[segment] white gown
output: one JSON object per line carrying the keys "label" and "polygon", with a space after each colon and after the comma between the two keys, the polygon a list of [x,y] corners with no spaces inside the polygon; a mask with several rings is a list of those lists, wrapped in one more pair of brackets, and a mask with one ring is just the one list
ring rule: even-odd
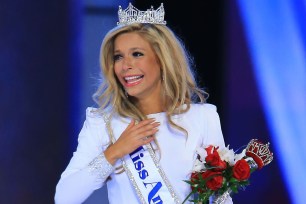
{"label": "white gown", "polygon": [[[78,146],[69,164],[63,173],[56,187],[55,200],[55,204],[75,204],[84,202],[90,195],[95,190],[107,184],[109,204],[136,204],[140,203],[136,193],[126,173],[115,174],[114,169],[122,164],[120,160],[112,167],[105,159],[101,161],[97,159],[106,148],[109,143],[109,137],[104,122],[103,117],[92,112],[95,108],[87,108],[86,113],[86,119],[78,139]],[[214,105],[207,104],[192,104],[188,112],[178,115],[173,116],[173,121],[180,126],[187,130],[188,136],[176,129],[171,128],[167,122],[166,113],[149,114],[147,118],[154,118],[160,123],[159,130],[156,134],[156,138],[159,144],[161,156],[160,163],[168,179],[182,202],[190,192],[190,186],[183,180],[188,180],[196,157],[195,151],[197,147],[210,144],[221,146],[225,146],[221,128],[219,116]],[[114,134],[118,137],[126,128],[131,120],[121,117],[114,117],[111,124]],[[100,162],[96,171],[92,171],[92,164],[98,161]],[[233,203],[230,197],[225,204]],[[111,179],[105,180],[110,175]]]}

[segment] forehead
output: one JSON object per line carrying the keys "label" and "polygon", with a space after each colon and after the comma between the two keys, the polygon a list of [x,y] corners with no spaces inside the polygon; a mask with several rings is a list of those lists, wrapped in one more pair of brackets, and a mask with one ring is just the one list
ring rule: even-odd
{"label": "forehead", "polygon": [[149,42],[140,35],[138,33],[132,32],[130,33],[125,33],[118,35],[115,39],[114,44],[115,50],[119,50],[127,48],[133,48],[137,47],[145,49],[151,49]]}

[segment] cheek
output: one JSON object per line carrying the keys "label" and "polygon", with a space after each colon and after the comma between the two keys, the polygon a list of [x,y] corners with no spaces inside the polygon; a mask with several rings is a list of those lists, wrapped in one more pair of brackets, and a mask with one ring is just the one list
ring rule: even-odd
{"label": "cheek", "polygon": [[118,66],[114,65],[114,69],[113,72],[114,70],[114,74],[119,80],[120,78],[120,68],[119,70]]}
{"label": "cheek", "polygon": [[161,71],[159,66],[157,67],[156,68],[155,73],[155,77],[159,80],[161,80]]}
{"label": "cheek", "polygon": [[[153,61],[150,61],[146,63],[143,67],[146,67],[146,73],[153,78],[157,78],[155,77],[160,76],[160,66]],[[148,66],[148,64],[150,65],[152,66]]]}
{"label": "cheek", "polygon": [[115,65],[114,68],[113,73],[115,78],[122,84],[123,84],[123,80],[121,76],[120,78],[120,71],[118,68],[117,69]]}
{"label": "cheek", "polygon": [[119,67],[117,63],[115,63],[113,69],[113,70],[116,76],[117,75],[119,74]]}

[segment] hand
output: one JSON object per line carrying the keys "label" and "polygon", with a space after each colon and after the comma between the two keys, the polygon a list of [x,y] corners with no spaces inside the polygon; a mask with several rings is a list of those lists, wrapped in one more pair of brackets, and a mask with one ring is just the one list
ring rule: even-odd
{"label": "hand", "polygon": [[157,127],[161,124],[159,122],[155,122],[155,119],[147,119],[142,121],[137,124],[136,125],[135,120],[132,120],[130,124],[127,127],[122,133],[117,141],[106,149],[104,153],[107,160],[113,165],[114,165],[117,160],[128,154],[132,152],[139,147],[146,144],[150,143],[155,138],[151,135],[153,135],[158,131]]}

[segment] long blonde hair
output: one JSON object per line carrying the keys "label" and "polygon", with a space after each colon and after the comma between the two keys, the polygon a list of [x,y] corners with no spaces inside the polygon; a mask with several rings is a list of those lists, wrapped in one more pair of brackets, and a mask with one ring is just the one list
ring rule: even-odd
{"label": "long blonde hair", "polygon": [[[198,88],[193,74],[192,65],[192,60],[181,41],[169,27],[163,25],[134,23],[126,26],[118,26],[108,32],[105,37],[102,43],[100,53],[100,60],[101,70],[104,77],[102,83],[94,95],[94,100],[99,104],[99,111],[103,111],[110,108],[114,113],[118,113],[120,116],[133,118],[137,120],[144,120],[146,117],[125,95],[124,89],[116,77],[114,70],[114,41],[120,34],[133,32],[138,34],[150,44],[160,63],[163,81],[162,82],[163,89],[166,99],[165,108],[168,121],[171,125],[171,126],[183,131],[188,134],[183,128],[177,125],[172,121],[171,116],[175,114],[183,113],[188,111],[191,103],[198,101],[202,103],[205,102],[205,96],[206,94],[202,89]],[[182,105],[186,103],[186,107]]]}

